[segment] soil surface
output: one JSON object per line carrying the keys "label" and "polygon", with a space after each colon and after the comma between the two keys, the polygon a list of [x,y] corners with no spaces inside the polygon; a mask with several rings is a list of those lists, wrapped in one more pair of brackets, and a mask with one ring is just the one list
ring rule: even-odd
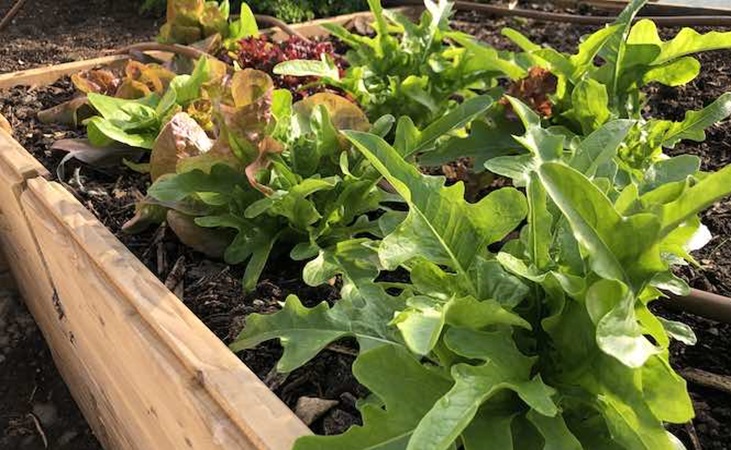
{"label": "soil surface", "polygon": [[[129,44],[152,40],[156,33],[159,25],[151,18],[138,15],[137,10],[139,2],[131,0],[120,1],[104,0],[29,1],[20,11],[9,26],[0,33],[0,73],[98,57]],[[15,0],[0,0],[0,16],[9,10]]]}
{"label": "soil surface", "polygon": [[101,448],[73,400],[66,386],[57,371],[43,337],[19,296],[12,290],[0,288],[0,400],[0,449],[17,450],[55,449],[60,450],[96,450]]}
{"label": "soil surface", "polygon": [[[69,166],[66,171],[66,185],[147,267],[181,296],[186,304],[225,342],[229,342],[240,332],[247,314],[274,312],[289,294],[297,294],[306,305],[337,300],[337,289],[329,286],[314,288],[304,286],[300,280],[302,266],[285,256],[272,258],[255,290],[243,295],[240,283],[242,269],[209,260],[181,245],[170,230],[160,227],[132,236],[121,233],[121,225],[133,215],[133,203],[149,184],[147,178],[125,168],[100,173],[89,168]],[[154,33],[157,25],[134,16],[134,8],[123,2],[64,0],[38,8],[58,9],[54,24],[62,23],[68,34],[46,28],[42,35],[28,27],[36,27],[32,8],[20,14],[9,30],[10,45],[0,51],[0,72],[98,55],[99,51],[135,41],[146,40]],[[350,373],[354,347],[350,341],[329,348],[309,364],[285,377],[277,374],[274,365],[281,352],[276,344],[261,345],[257,350],[241,352],[240,357],[293,409],[303,396],[332,400],[338,402],[311,425],[319,433],[339,433],[359,420],[354,400],[364,393]],[[0,95],[0,110],[14,127],[16,138],[54,173],[61,156],[48,149],[56,139],[79,136],[82,132],[39,123],[35,117],[36,111],[54,106],[72,95],[69,80],[61,80],[53,85],[37,89],[17,88]],[[648,92],[648,106],[654,114],[671,119],[681,119],[684,110],[702,108],[731,86],[731,52],[715,52],[701,57],[704,72],[696,81],[680,89],[651,88]],[[728,219],[731,203],[725,200],[706,212],[703,218],[715,237],[696,257],[702,266],[684,269],[682,274],[694,287],[731,295],[731,223]],[[581,37],[595,28],[518,19],[496,19],[470,14],[456,16],[458,27],[499,48],[514,48],[498,31],[506,25],[517,29],[536,42],[549,44],[561,50],[573,50]],[[716,323],[682,313],[680,320],[691,325],[698,335],[699,345],[692,347],[675,344],[673,348],[673,364],[680,369],[693,367],[722,375],[731,375],[731,326]],[[692,450],[694,436],[705,449],[731,449],[731,396],[690,384],[698,416],[690,426],[673,429]],[[728,163],[731,156],[731,125],[728,121],[713,128],[704,144],[688,143],[679,145],[674,151],[702,156],[705,169],[715,169]],[[22,416],[23,401],[17,399],[11,408]],[[102,25],[96,18],[100,13],[114,18]],[[38,58],[26,56],[29,48],[38,49]],[[126,30],[131,35],[112,33],[109,27]],[[39,36],[40,40],[25,46],[30,36]],[[92,13],[80,13],[82,8],[99,7]],[[679,318],[675,312],[662,310],[662,315]],[[43,55],[47,45],[56,45],[49,53]],[[11,2],[0,0],[0,11]],[[43,346],[41,341],[34,354],[42,353]],[[7,383],[19,383],[24,379],[18,378]],[[75,15],[65,12],[77,7]],[[85,14],[95,19],[84,19]]]}

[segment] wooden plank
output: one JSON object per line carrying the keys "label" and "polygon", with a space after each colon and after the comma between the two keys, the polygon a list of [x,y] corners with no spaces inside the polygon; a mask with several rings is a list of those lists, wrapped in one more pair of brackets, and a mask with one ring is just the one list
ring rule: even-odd
{"label": "wooden plank", "polygon": [[23,179],[38,176],[48,176],[49,173],[40,162],[36,159],[12,137],[9,133],[0,128],[0,165],[4,166],[7,172],[11,173],[16,177]]}
{"label": "wooden plank", "polygon": [[[67,331],[63,326],[57,307],[57,298],[34,236],[31,232],[20,204],[20,196],[24,188],[27,178],[46,173],[39,163],[8,135],[0,130],[0,222],[0,243],[18,288],[28,307],[49,342],[68,339]],[[83,410],[88,421],[102,444],[106,446],[109,441],[101,417],[109,415],[100,414],[99,410],[110,407],[103,398],[96,399],[86,383],[73,382],[77,380],[93,380],[92,374],[87,371],[82,361],[69,361],[70,355],[51,346],[51,352],[61,375],[67,382],[74,397]]]}
{"label": "wooden plank", "polygon": [[39,67],[21,71],[3,74],[0,74],[0,90],[7,89],[20,85],[38,86],[51,84],[62,77],[98,66],[104,66],[127,60],[129,56],[123,55],[111,55],[88,60],[78,61],[44,67]]}
{"label": "wooden plank", "polygon": [[48,287],[44,280],[43,267],[35,241],[29,230],[19,203],[19,196],[25,185],[25,180],[30,177],[45,176],[47,172],[40,163],[36,160],[5,131],[0,129],[0,191],[0,244],[3,250],[3,269],[11,268],[14,276],[25,289],[23,293],[29,296],[44,296],[48,294]]}
{"label": "wooden plank", "polygon": [[112,410],[103,410],[110,449],[289,449],[296,438],[309,433],[305,425],[216,337],[95,218],[59,184],[36,178],[28,181],[28,190],[21,195],[21,202],[37,239],[64,312],[64,323],[73,338],[50,341],[50,346],[75,355],[93,375],[91,380],[73,380],[70,384],[93,383],[95,398],[103,397]]}

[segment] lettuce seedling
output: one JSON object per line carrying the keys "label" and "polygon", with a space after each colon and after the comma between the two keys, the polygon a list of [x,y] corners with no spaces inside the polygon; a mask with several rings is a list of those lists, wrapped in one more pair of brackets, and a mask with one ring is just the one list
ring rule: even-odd
{"label": "lettuce seedling", "polygon": [[533,64],[549,71],[558,78],[558,85],[552,100],[556,109],[551,116],[554,123],[567,126],[574,132],[587,135],[611,119],[642,119],[641,113],[645,102],[642,88],[651,83],[657,83],[673,87],[687,84],[699,75],[701,67],[700,62],[691,55],[705,51],[731,48],[731,32],[712,32],[701,34],[690,28],[684,28],[674,37],[666,42],[661,39],[656,26],[651,20],[645,19],[632,23],[636,15],[647,0],[633,0],[614,23],[586,37],[579,46],[576,54],[564,54],[549,47],[536,45],[515,30],[505,29],[503,34],[523,49],[525,57]]}
{"label": "lettuce seedling", "polygon": [[38,119],[45,123],[56,123],[76,126],[81,122],[94,114],[94,108],[86,95],[94,93],[122,99],[138,99],[149,96],[154,93],[160,95],[166,91],[175,74],[162,66],[154,63],[146,64],[131,60],[126,65],[122,74],[106,69],[92,69],[71,75],[71,81],[79,93],[83,94],[63,103],[39,112]]}
{"label": "lettuce seedling", "polygon": [[[207,126],[210,119],[211,110],[205,106],[209,103],[205,89],[206,84],[221,78],[220,68],[214,61],[201,57],[191,75],[177,75],[159,87],[165,90],[145,91],[140,89],[139,94],[148,93],[140,98],[131,99],[119,98],[92,92],[87,93],[88,102],[98,114],[85,120],[89,142],[96,147],[106,147],[115,142],[145,149],[151,149],[163,125],[177,112],[186,110],[198,119],[202,125]],[[118,90],[123,88],[125,82],[122,82]],[[143,82],[131,80],[137,84]]]}
{"label": "lettuce seedling", "polygon": [[[247,69],[235,73],[230,84],[230,98],[217,106],[217,139],[210,141],[199,126],[183,112],[176,115],[156,141],[151,156],[151,172],[155,181],[148,191],[149,203],[168,208],[189,218],[185,228],[176,227],[182,220],[168,221],[184,242],[191,243],[203,228],[229,229],[234,232],[222,256],[230,264],[247,263],[243,284],[246,289],[253,289],[274,246],[291,249],[293,258],[302,259],[316,255],[318,250],[358,234],[381,236],[377,220],[370,216],[384,212],[380,204],[388,195],[376,185],[381,176],[352,151],[339,129],[371,130],[371,126],[363,113],[352,102],[332,94],[318,94],[293,104],[289,91],[275,89],[271,78],[264,72]],[[209,255],[210,244],[219,245],[209,241],[197,246]]]}

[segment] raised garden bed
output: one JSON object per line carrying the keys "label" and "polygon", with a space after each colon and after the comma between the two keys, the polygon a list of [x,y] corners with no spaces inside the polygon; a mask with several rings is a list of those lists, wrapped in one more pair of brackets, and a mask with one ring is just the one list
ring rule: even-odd
{"label": "raised garden bed", "polygon": [[[55,362],[100,441],[107,449],[194,448],[257,448],[286,449],[309,430],[185,305],[64,187],[50,180],[49,172],[5,131],[0,130],[0,155],[3,244],[24,298],[50,345]],[[114,56],[0,75],[0,90],[18,86],[43,86],[78,71],[125,61],[125,56]],[[318,23],[344,23],[365,14],[355,14],[294,26],[302,34],[316,37],[325,33]]]}
{"label": "raised garden bed", "polygon": [[[38,321],[58,331],[45,331],[51,342],[61,342],[65,350],[56,356],[60,367],[69,366],[65,377],[75,379],[103,373],[103,378],[75,394],[88,416],[103,418],[93,424],[102,441],[111,448],[167,448],[191,444],[195,448],[207,448],[213,443],[224,448],[288,448],[296,437],[308,431],[199,321],[62,186],[44,179],[48,174],[4,135],[9,179],[16,180],[8,198],[17,218],[32,230],[24,232],[8,220],[11,239],[27,243],[14,249],[15,258],[26,252],[44,276],[24,275],[31,286],[25,297],[35,294],[39,316],[43,307],[47,317]],[[138,239],[125,238],[126,244],[173,287],[180,286],[173,275],[179,263],[186,266],[183,289],[196,287],[193,269],[200,258],[161,238],[159,233]],[[242,301],[238,312],[267,311],[283,298],[282,287],[287,286],[313,302],[336,296],[327,286],[311,293],[301,292],[304,286],[289,279],[302,269],[285,258],[274,260],[265,274],[276,281],[258,285],[252,308]],[[230,312],[222,296],[213,294],[186,300],[220,337],[229,338],[236,328],[223,318],[224,325],[216,327],[216,315]],[[117,232],[126,213],[112,200],[99,202],[96,182],[81,181],[76,192],[91,208],[110,206],[112,211],[96,211]],[[214,280],[208,287],[228,289],[235,299],[238,279],[218,266],[201,272]],[[326,363],[330,374],[349,365],[351,348],[347,346],[331,348],[339,357]],[[132,188],[124,177],[105,183],[115,195],[125,197]],[[347,404],[359,388],[348,385],[341,400]],[[267,376],[269,386],[281,386],[281,380]],[[28,79],[16,78],[12,84],[28,84]],[[156,369],[140,369],[153,360]],[[110,305],[98,299],[119,299]],[[340,408],[340,417],[347,417],[347,408]],[[314,381],[305,377],[298,379],[300,384]],[[54,86],[63,95],[63,83]],[[50,75],[45,84],[63,73]],[[272,350],[269,364],[278,354]],[[342,427],[355,421],[348,417]],[[262,367],[253,367],[262,376]],[[110,361],[110,348],[116,361]],[[336,426],[328,431],[343,431]]]}

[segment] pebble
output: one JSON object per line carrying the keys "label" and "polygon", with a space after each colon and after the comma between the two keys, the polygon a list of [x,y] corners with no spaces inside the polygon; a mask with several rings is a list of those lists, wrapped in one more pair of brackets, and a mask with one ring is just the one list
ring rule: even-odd
{"label": "pebble", "polygon": [[313,397],[303,397],[298,398],[294,411],[297,416],[308,426],[312,424],[323,415],[339,403],[337,400],[330,400]]}
{"label": "pebble", "polygon": [[33,405],[33,412],[44,425],[48,426],[54,424],[58,417],[57,410],[55,406],[49,403],[37,403]]}

